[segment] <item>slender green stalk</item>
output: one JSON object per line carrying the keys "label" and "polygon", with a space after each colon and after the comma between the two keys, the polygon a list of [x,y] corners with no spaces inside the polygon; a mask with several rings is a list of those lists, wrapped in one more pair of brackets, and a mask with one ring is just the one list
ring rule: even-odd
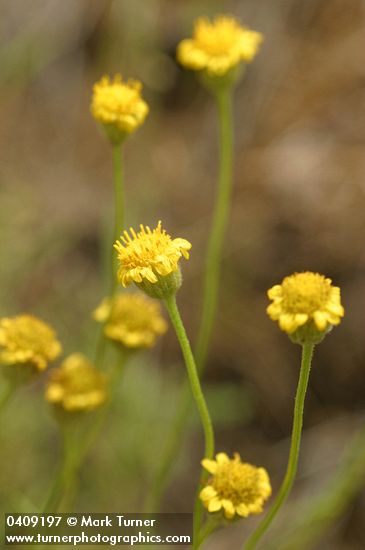
{"label": "slender green stalk", "polygon": [[[196,361],[198,372],[202,372],[204,368],[216,315],[221,267],[221,254],[231,201],[232,180],[233,138],[232,105],[232,88],[226,88],[219,91],[215,96],[218,108],[220,129],[220,163],[218,187],[205,263],[201,320],[195,351]],[[162,495],[167,485],[171,471],[183,440],[183,434],[187,427],[186,419],[189,414],[191,406],[191,396],[187,381],[182,391],[177,410],[172,422],[170,433],[167,439],[168,443],[164,451],[146,506],[149,506],[149,512],[158,510]]]}
{"label": "slender green stalk", "polygon": [[57,511],[62,512],[71,512],[77,491],[78,483],[78,440],[72,426],[70,426],[66,433],[66,450],[64,460],[62,482],[59,501],[57,503]]}
{"label": "slender green stalk", "polygon": [[288,525],[288,529],[281,529],[280,535],[270,545],[270,549],[281,550],[308,550],[321,540],[324,534],[346,511],[350,504],[363,489],[365,478],[365,425],[353,438],[351,442],[345,450],[344,455],[338,468],[334,475],[318,496],[312,496],[304,502],[300,503],[296,516]]}
{"label": "slender green stalk", "polygon": [[[81,449],[75,447],[74,437],[69,426],[64,430],[64,450],[62,466],[56,476],[49,496],[45,506],[45,511],[51,511],[57,507],[61,506],[67,508],[73,497],[77,480],[77,473],[89,449],[92,445],[98,434],[105,420],[109,408],[105,406],[93,429]],[[113,144],[112,154],[113,160],[114,198],[114,217],[113,242],[119,238],[124,228],[124,199],[123,176],[122,144]],[[101,327],[98,335],[95,353],[95,365],[99,368],[103,367],[106,348],[106,340],[104,334],[103,327]],[[117,280],[116,276],[117,266],[117,259],[112,246],[110,246],[111,253],[110,262],[110,295],[113,299],[116,291]]]}
{"label": "slender green stalk", "polygon": [[[218,107],[220,127],[220,161],[218,191],[209,239],[204,275],[202,309],[200,325],[196,347],[196,356],[198,372],[202,372],[205,366],[217,311],[219,289],[221,269],[221,259],[222,251],[231,203],[233,160],[233,133],[232,110],[232,90],[229,86],[219,90],[215,95]],[[202,520],[203,507],[199,497],[200,490],[198,486],[194,509],[194,539],[198,537]],[[207,473],[202,471],[199,487],[204,483],[207,477]]]}
{"label": "slender green stalk", "polygon": [[[124,196],[123,175],[122,146],[119,144],[113,146],[113,161],[114,183],[114,204],[115,212],[114,221],[113,242],[115,242],[120,236],[124,228]],[[117,259],[113,248],[111,248],[111,252],[112,256],[111,260],[112,268],[112,294],[114,293],[116,284]]]}
{"label": "slender green stalk", "polygon": [[232,87],[224,87],[215,94],[218,108],[220,132],[220,162],[218,187],[207,251],[203,287],[202,312],[195,353],[199,373],[204,368],[208,352],[216,316],[221,269],[221,261],[222,251],[231,204],[233,163],[233,133],[232,110]]}
{"label": "slender green stalk", "polygon": [[[194,358],[186,332],[177,307],[175,296],[172,296],[164,301],[173,325],[182,350],[188,374],[191,389],[197,406],[204,430],[205,438],[205,449],[204,456],[207,458],[213,458],[214,450],[214,435],[212,423],[205,399],[201,389],[199,377]],[[198,536],[201,520],[201,506],[197,495],[195,503],[194,512],[193,545],[193,550],[198,549]],[[204,480],[205,475],[203,474],[201,480]]]}
{"label": "slender green stalk", "polygon": [[186,366],[191,389],[200,416],[204,431],[205,439],[205,451],[204,456],[208,458],[213,458],[214,450],[214,435],[212,423],[205,399],[202,391],[193,353],[177,306],[175,297],[174,295],[164,300],[164,301],[179,342],[182,351]]}
{"label": "slender green stalk", "polygon": [[66,488],[68,489],[71,483],[74,457],[74,444],[75,440],[74,435],[74,427],[68,422],[63,425],[61,425],[63,453],[61,465],[56,475],[48,497],[45,504],[43,513],[49,513],[58,511],[61,500],[65,492]]}
{"label": "slender green stalk", "polygon": [[299,455],[303,420],[303,415],[305,399],[308,383],[314,346],[313,344],[304,344],[302,350],[302,357],[299,381],[296,394],[290,453],[286,473],[278,494],[273,504],[268,512],[256,529],[243,546],[243,550],[252,550],[263,536],[271,524],[291,491],[296,475]]}
{"label": "slender green stalk", "polygon": [[[122,144],[114,144],[112,149],[113,159],[114,198],[114,216],[113,243],[119,238],[124,228],[124,200],[123,169]],[[115,294],[117,286],[117,258],[112,243],[108,243],[108,248],[110,251],[110,271],[109,294],[112,299]],[[95,363],[98,368],[102,368],[104,360],[106,343],[102,326],[98,332],[95,354]]]}

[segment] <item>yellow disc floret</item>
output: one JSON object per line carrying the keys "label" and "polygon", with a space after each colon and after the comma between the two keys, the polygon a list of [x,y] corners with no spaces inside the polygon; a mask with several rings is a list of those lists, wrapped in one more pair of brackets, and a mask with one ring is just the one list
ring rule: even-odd
{"label": "yellow disc floret", "polygon": [[258,468],[250,464],[242,462],[238,453],[233,454],[235,458],[231,459],[224,453],[218,453],[215,460],[205,459],[201,462],[203,466],[212,476],[200,493],[200,497],[206,509],[211,513],[220,511],[222,510],[226,519],[232,519],[237,515],[241,517],[246,517],[252,514],[258,514],[262,512],[264,503],[270,496],[272,491],[269,477],[267,471],[263,468]]}
{"label": "yellow disc floret", "polygon": [[93,316],[95,320],[105,323],[104,328],[104,333],[106,337],[127,348],[137,349],[140,348],[148,348],[154,346],[158,337],[166,332],[167,328],[167,324],[162,315],[159,303],[139,293],[134,293],[130,294],[119,294],[113,299],[109,298],[105,298],[94,312]]}
{"label": "yellow disc floret", "polygon": [[104,76],[94,85],[91,106],[91,112],[94,118],[104,126],[111,140],[116,142],[121,141],[126,135],[135,131],[138,127],[142,125],[149,111],[148,105],[143,99],[141,95],[142,85],[139,81],[133,80],[123,81],[121,75],[116,75],[113,80],[108,76]]}
{"label": "yellow disc floret", "polygon": [[95,368],[87,359],[83,354],[75,353],[65,359],[62,364],[51,372],[47,386],[45,397],[47,401],[61,407],[66,411],[72,412],[90,410],[95,408],[103,404],[107,398],[106,383],[106,376]]}
{"label": "yellow disc floret", "polygon": [[262,34],[242,26],[234,17],[221,15],[216,17],[212,22],[206,18],[200,18],[196,20],[192,38],[181,41],[177,50],[177,58],[180,63],[186,67],[198,71],[205,70],[212,76],[223,76],[242,61],[247,63],[251,61],[256,54],[263,39]]}
{"label": "yellow disc floret", "polygon": [[303,272],[286,277],[280,285],[276,285],[268,291],[268,297],[274,302],[267,307],[267,312],[271,319],[278,322],[281,329],[289,334],[294,333],[298,329],[307,325],[311,326],[316,330],[323,333],[330,329],[334,325],[338,325],[344,315],[344,309],[341,304],[340,289],[331,285],[331,280],[317,273]]}
{"label": "yellow disc floret", "polygon": [[180,238],[172,239],[161,226],[161,222],[159,222],[156,228],[152,230],[147,226],[140,225],[140,230],[137,234],[131,227],[130,236],[126,230],[121,237],[114,245],[118,253],[118,257],[120,264],[118,272],[118,277],[121,284],[125,287],[133,282],[138,283],[147,283],[158,286],[157,283],[161,286],[163,283],[162,279],[166,278],[171,274],[178,272],[179,268],[178,263],[181,257],[188,259],[191,245],[187,240]]}
{"label": "yellow disc floret", "polygon": [[47,366],[49,362],[57,358],[61,352],[61,345],[57,339],[56,334],[50,326],[34,316],[24,314],[13,317],[0,319],[0,363],[6,365],[30,365],[39,370],[44,370]]}

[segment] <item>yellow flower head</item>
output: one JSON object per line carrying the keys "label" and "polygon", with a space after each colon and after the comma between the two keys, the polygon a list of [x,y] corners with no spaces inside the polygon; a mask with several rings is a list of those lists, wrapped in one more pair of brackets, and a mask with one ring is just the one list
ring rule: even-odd
{"label": "yellow flower head", "polygon": [[66,411],[71,412],[90,410],[95,408],[103,404],[107,398],[106,383],[106,376],[95,368],[87,359],[83,354],[75,353],[67,357],[58,368],[51,371],[45,395],[46,400],[61,407]]}
{"label": "yellow flower head", "polygon": [[331,285],[331,280],[317,273],[305,272],[294,274],[285,278],[281,284],[273,286],[268,292],[268,297],[273,303],[268,306],[267,312],[271,319],[279,322],[280,329],[291,335],[299,330],[299,343],[308,336],[310,332],[318,334],[322,338],[333,325],[338,325],[344,315],[344,309],[341,304],[340,289]]}
{"label": "yellow flower head", "polygon": [[[126,230],[119,240],[114,244],[120,263],[118,274],[119,281],[125,287],[134,282],[140,285],[147,293],[152,292],[151,296],[160,298],[173,287],[175,292],[180,285],[180,273],[178,263],[181,257],[188,259],[191,245],[187,240],[180,238],[172,239],[161,226],[160,221],[156,228],[152,230],[147,226],[140,225],[140,230],[137,234],[131,227],[130,236]],[[154,287],[156,287],[156,294],[152,293]]]}
{"label": "yellow flower head", "polygon": [[93,314],[94,319],[100,322],[104,322],[104,333],[106,337],[125,347],[134,349],[151,347],[155,344],[158,337],[166,332],[167,328],[167,324],[162,315],[159,303],[139,293],[123,294],[117,295],[114,299],[108,298],[104,299]]}
{"label": "yellow flower head", "polygon": [[260,33],[241,26],[239,22],[233,17],[229,16],[219,15],[212,21],[206,18],[200,18],[196,20],[194,27],[193,38],[182,40],[178,46],[177,53],[177,58],[180,63],[186,67],[197,71],[206,70],[209,75],[214,76],[222,76],[235,67],[242,61],[247,63],[251,61],[256,54],[263,39],[263,35]]}
{"label": "yellow flower head", "polygon": [[200,497],[206,509],[211,513],[220,511],[222,510],[226,519],[233,519],[236,514],[241,517],[246,517],[252,514],[258,514],[262,512],[264,503],[270,496],[272,491],[269,477],[267,471],[263,468],[258,468],[250,464],[241,462],[241,459],[238,453],[234,453],[234,458],[230,460],[226,453],[218,453],[215,460],[206,459],[202,460],[202,465],[212,476],[200,493]]}
{"label": "yellow flower head", "polygon": [[123,82],[121,75],[117,74],[112,80],[108,76],[104,76],[93,86],[93,93],[91,105],[91,112],[96,121],[100,122],[104,127],[111,141],[118,143],[127,135],[135,131],[138,127],[142,125],[149,111],[147,103],[142,99],[141,94],[142,85],[139,81],[131,80]]}
{"label": "yellow flower head", "polygon": [[54,331],[46,323],[33,316],[24,314],[9,318],[4,318],[0,319],[0,363],[6,365],[30,365],[39,370],[44,370],[47,366],[49,362],[57,358],[61,352],[61,345],[57,339]]}

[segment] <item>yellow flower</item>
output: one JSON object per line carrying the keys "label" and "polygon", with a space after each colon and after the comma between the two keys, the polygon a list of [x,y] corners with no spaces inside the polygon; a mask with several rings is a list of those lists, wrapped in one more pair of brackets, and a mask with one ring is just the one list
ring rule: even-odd
{"label": "yellow flower", "polygon": [[[114,244],[120,263],[118,274],[119,281],[125,287],[134,282],[138,284],[147,292],[155,286],[158,294],[160,289],[163,296],[165,290],[169,293],[169,288],[164,289],[163,286],[169,286],[180,285],[180,275],[178,263],[181,257],[188,259],[191,245],[187,240],[180,238],[172,239],[161,226],[159,221],[157,227],[152,230],[147,226],[140,225],[140,230],[137,234],[131,227],[130,231],[131,237],[126,230],[119,240]],[[163,297],[158,295],[152,297]]]}
{"label": "yellow flower", "polygon": [[7,365],[30,365],[39,370],[44,370],[47,366],[49,362],[57,358],[61,352],[61,345],[57,339],[54,331],[46,323],[33,316],[24,314],[9,318],[4,318],[0,319],[0,363]]}
{"label": "yellow flower", "polygon": [[341,304],[340,289],[331,285],[331,280],[317,273],[304,272],[294,274],[285,278],[281,284],[273,286],[268,292],[268,298],[274,302],[267,307],[267,312],[271,319],[279,322],[280,329],[291,335],[299,329],[307,329],[324,334],[334,325],[338,325],[344,315],[344,309]]}
{"label": "yellow flower", "polygon": [[138,127],[142,125],[149,111],[147,103],[142,99],[141,94],[142,85],[139,81],[131,80],[123,82],[121,75],[117,74],[112,80],[107,76],[103,76],[94,86],[91,107],[91,112],[96,121],[100,122],[104,127],[107,132],[109,138],[114,142],[120,142],[126,135],[135,131]]}
{"label": "yellow flower", "polygon": [[95,320],[105,323],[104,332],[106,337],[122,345],[127,348],[147,348],[151,347],[155,344],[158,337],[166,332],[167,328],[167,322],[162,318],[161,309],[159,303],[148,298],[141,294],[133,293],[135,294],[122,294],[118,295],[113,299],[109,298],[105,298],[94,312],[93,316]]}
{"label": "yellow flower", "polygon": [[45,395],[46,400],[61,407],[65,410],[71,412],[90,410],[95,408],[103,404],[107,398],[106,383],[106,376],[95,368],[87,359],[83,354],[75,353],[67,357],[58,368],[51,371]]}
{"label": "yellow flower", "polygon": [[206,509],[212,513],[222,510],[227,519],[232,519],[236,514],[241,517],[246,517],[252,514],[258,514],[262,512],[264,503],[270,496],[272,491],[269,477],[267,471],[263,468],[259,468],[247,463],[242,463],[239,453],[235,453],[232,460],[224,453],[218,453],[215,460],[206,459],[202,460],[202,465],[212,476],[200,493],[200,497]]}
{"label": "yellow flower", "polygon": [[222,76],[235,67],[242,61],[246,63],[252,61],[258,50],[264,36],[260,33],[241,26],[239,22],[233,17],[220,15],[215,17],[213,22],[206,18],[200,18],[196,20],[194,27],[193,38],[182,40],[178,46],[177,53],[177,58],[180,63],[186,67],[197,71],[206,70],[209,75],[214,76]]}

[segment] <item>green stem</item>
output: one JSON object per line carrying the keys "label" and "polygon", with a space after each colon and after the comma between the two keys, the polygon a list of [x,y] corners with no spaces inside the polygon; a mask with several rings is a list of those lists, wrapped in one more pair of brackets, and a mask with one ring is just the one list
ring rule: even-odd
{"label": "green stem", "polygon": [[280,537],[276,537],[270,547],[279,550],[303,550],[311,548],[322,539],[324,534],[334,522],[343,516],[350,504],[363,489],[365,478],[365,425],[354,437],[345,452],[339,467],[328,484],[318,496],[300,503],[299,512],[290,524],[288,529],[281,530]]}
{"label": "green stem", "polygon": [[[220,162],[218,192],[214,210],[211,230],[208,245],[204,275],[202,309],[200,325],[195,352],[197,362],[198,372],[202,372],[205,366],[217,311],[219,289],[221,269],[221,261],[222,251],[231,203],[231,199],[233,179],[233,133],[232,110],[232,90],[229,86],[219,90],[215,95],[218,107],[220,126]],[[199,498],[199,486],[195,499],[194,516],[194,539],[198,537],[202,520],[203,507]],[[206,472],[202,471],[200,486],[205,482],[208,476]]]}
{"label": "green stem", "polygon": [[220,127],[220,162],[218,188],[207,251],[203,287],[202,311],[201,315],[200,328],[198,335],[195,354],[199,372],[204,369],[216,316],[221,269],[221,261],[222,251],[231,203],[233,162],[233,133],[232,110],[232,91],[231,87],[225,87],[215,94],[218,108]]}
{"label": "green stem", "polygon": [[62,426],[61,425],[62,435],[62,439],[63,451],[62,462],[57,474],[56,475],[48,497],[44,507],[44,513],[51,513],[57,512],[66,487],[68,487],[70,483],[71,473],[72,470],[71,465],[73,463],[74,447],[73,427],[68,423]]}
{"label": "green stem", "polygon": [[[177,307],[175,295],[165,299],[165,304],[182,350],[188,374],[191,390],[197,406],[204,430],[205,438],[205,447],[204,456],[207,458],[213,458],[214,450],[214,435],[212,423],[205,399],[201,389],[199,377],[194,358],[186,332]],[[193,550],[198,549],[198,536],[201,520],[201,507],[198,494],[195,501],[194,514],[193,545]],[[206,479],[203,473],[201,480]]]}
{"label": "green stem", "polygon": [[79,438],[77,430],[74,431],[73,426],[69,426],[66,433],[67,438],[66,443],[67,447],[64,462],[64,472],[62,482],[62,489],[59,501],[57,507],[57,512],[71,512],[74,501],[77,493],[79,464],[78,463],[78,450]]}
{"label": "green stem", "polygon": [[[114,183],[114,196],[115,214],[114,223],[113,242],[119,238],[124,228],[124,200],[123,177],[122,147],[122,146],[119,144],[113,146],[113,161]],[[114,272],[114,261],[115,253],[113,256],[113,274]]]}
{"label": "green stem", "polygon": [[[221,254],[231,201],[232,177],[233,137],[232,106],[232,90],[228,88],[219,92],[216,96],[219,114],[220,130],[220,162],[218,188],[207,252],[203,288],[202,309],[199,333],[195,350],[196,362],[199,374],[204,369],[215,318],[217,306],[220,275]],[[149,512],[158,510],[162,495],[167,485],[171,471],[183,440],[183,435],[187,425],[186,419],[189,414],[191,406],[191,396],[187,381],[182,391],[176,413],[173,419],[170,432],[167,438],[168,444],[164,450],[154,482],[146,505]]]}
{"label": "green stem", "polygon": [[[120,236],[124,228],[124,200],[123,171],[122,144],[114,144],[112,149],[113,165],[114,195],[114,217],[113,242],[108,244],[108,249],[110,249],[110,270],[109,295],[112,299],[115,295],[117,287],[117,267],[118,265],[117,256],[112,245]],[[95,354],[95,365],[102,370],[104,360],[106,344],[103,327],[100,327],[97,338]]]}
{"label": "green stem", "polygon": [[212,423],[206,402],[202,391],[194,357],[191,348],[177,305],[175,296],[174,295],[164,300],[168,312],[182,351],[186,366],[191,389],[200,416],[204,431],[205,439],[205,451],[204,456],[208,458],[213,458],[214,450],[214,435]]}
{"label": "green stem", "polygon": [[295,399],[294,414],[290,451],[286,474],[277,496],[269,511],[253,533],[248,539],[244,545],[242,550],[252,550],[267,530],[276,516],[289,494],[293,485],[296,475],[299,455],[303,420],[303,415],[305,399],[308,383],[314,346],[313,344],[304,344],[302,350],[302,357],[300,375]]}

